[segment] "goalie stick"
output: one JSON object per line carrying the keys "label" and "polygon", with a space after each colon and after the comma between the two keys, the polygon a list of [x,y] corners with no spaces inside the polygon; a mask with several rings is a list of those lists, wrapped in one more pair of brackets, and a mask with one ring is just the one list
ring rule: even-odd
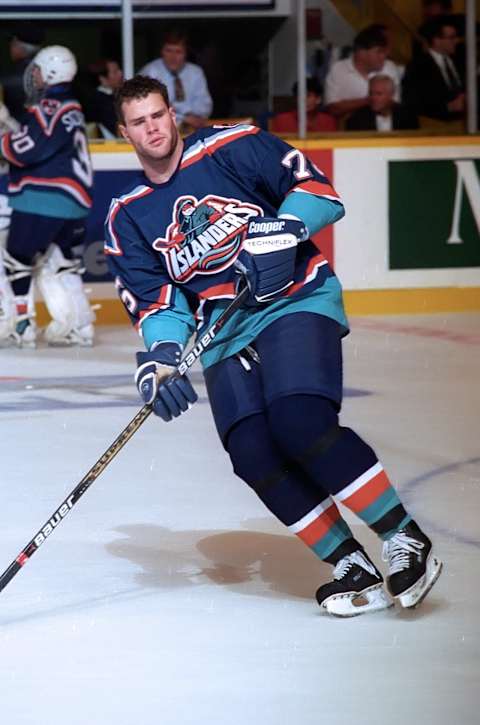
{"label": "goalie stick", "polygon": [[[144,405],[82,479],[32,539],[22,550],[0,577],[0,592],[1,592],[68,514],[73,507],[148,417],[152,411],[151,405]],[[244,287],[210,327],[196,342],[193,348],[182,361],[173,375],[179,377],[187,372],[193,365],[215,337],[218,332],[242,304],[248,295],[248,287]]]}

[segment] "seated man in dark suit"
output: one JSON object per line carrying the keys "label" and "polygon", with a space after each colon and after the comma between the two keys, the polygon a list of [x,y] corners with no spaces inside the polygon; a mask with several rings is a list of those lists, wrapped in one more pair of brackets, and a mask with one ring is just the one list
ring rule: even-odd
{"label": "seated man in dark suit", "polygon": [[369,130],[384,131],[417,129],[419,124],[416,116],[406,108],[395,102],[394,98],[395,88],[393,81],[390,76],[379,74],[371,78],[369,82],[369,105],[356,110],[346,121],[346,130]]}
{"label": "seated man in dark suit", "polygon": [[98,85],[93,94],[87,106],[86,111],[87,121],[97,123],[102,138],[111,139],[119,136],[117,129],[117,120],[114,105],[114,95],[115,91],[123,82],[123,72],[118,62],[112,59],[105,59],[91,65],[89,69],[93,79]]}
{"label": "seated man in dark suit", "polygon": [[403,101],[418,114],[443,121],[457,120],[464,117],[465,107],[465,98],[462,79],[452,59],[458,40],[457,32],[452,20],[447,16],[440,16],[434,18],[423,26],[423,32],[429,50],[420,53],[408,64],[403,81]]}

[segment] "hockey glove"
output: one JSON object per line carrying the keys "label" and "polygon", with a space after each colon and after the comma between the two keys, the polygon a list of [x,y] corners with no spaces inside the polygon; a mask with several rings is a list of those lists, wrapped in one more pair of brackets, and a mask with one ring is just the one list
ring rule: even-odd
{"label": "hockey glove", "polygon": [[143,401],[153,406],[153,412],[167,422],[189,409],[198,398],[187,376],[173,377],[181,358],[181,347],[178,343],[170,342],[165,342],[159,344],[154,350],[147,352],[138,352],[136,356],[138,368],[135,377],[136,384]]}
{"label": "hockey glove", "polygon": [[250,220],[242,249],[235,263],[237,273],[243,276],[242,280],[237,286],[237,291],[246,282],[250,291],[250,297],[246,304],[254,305],[271,302],[279,297],[293,282],[295,268],[296,252],[297,243],[308,238],[308,231],[304,223],[299,220],[264,217],[259,216]]}

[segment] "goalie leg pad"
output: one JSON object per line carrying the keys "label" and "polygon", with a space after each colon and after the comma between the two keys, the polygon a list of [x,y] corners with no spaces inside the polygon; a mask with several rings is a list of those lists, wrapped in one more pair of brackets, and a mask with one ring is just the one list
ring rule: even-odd
{"label": "goalie leg pad", "polygon": [[10,281],[31,276],[31,268],[18,262],[3,249],[0,249],[0,346],[35,347],[36,333],[34,295],[33,285],[31,283],[26,295],[14,295]]}
{"label": "goalie leg pad", "polygon": [[52,243],[39,263],[36,279],[37,286],[43,297],[49,313],[52,319],[45,331],[45,338],[50,345],[68,346],[73,345],[82,345],[87,346],[93,344],[95,314],[89,302],[83,287],[79,262],[75,260],[67,260],[58,246]]}
{"label": "goalie leg pad", "polygon": [[2,250],[0,250],[0,343],[5,344],[5,341],[9,340],[15,331],[16,317],[16,309],[14,295],[8,278],[5,271]]}

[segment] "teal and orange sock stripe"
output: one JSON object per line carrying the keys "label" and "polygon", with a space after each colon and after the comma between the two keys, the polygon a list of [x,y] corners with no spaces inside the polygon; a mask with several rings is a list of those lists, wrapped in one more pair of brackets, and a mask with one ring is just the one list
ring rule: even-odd
{"label": "teal and orange sock stripe", "polygon": [[412,519],[405,510],[397,494],[381,464],[377,461],[376,463],[341,490],[335,494],[335,498],[357,515],[383,539],[387,539]]}
{"label": "teal and orange sock stripe", "polygon": [[327,497],[317,506],[295,523],[288,526],[289,530],[296,535],[313,550],[316,555],[325,560],[343,543],[347,540],[353,538],[352,532],[342,517],[335,503],[331,497]]}

